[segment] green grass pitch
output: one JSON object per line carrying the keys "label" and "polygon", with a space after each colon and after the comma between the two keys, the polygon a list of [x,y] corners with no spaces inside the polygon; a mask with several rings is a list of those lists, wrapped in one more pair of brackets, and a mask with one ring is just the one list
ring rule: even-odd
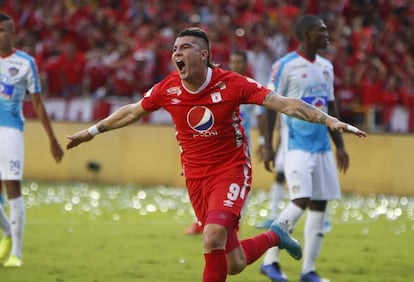
{"label": "green grass pitch", "polygon": [[[7,282],[128,282],[201,281],[203,267],[202,244],[201,236],[183,236],[183,229],[194,220],[185,189],[156,186],[152,187],[88,185],[80,183],[72,184],[40,184],[28,182],[24,184],[27,219],[23,250],[23,267],[16,269],[0,267],[0,282]],[[332,282],[385,282],[414,281],[414,199],[409,197],[346,195],[342,200],[330,204],[330,215],[333,226],[332,231],[326,234],[318,264],[318,272]],[[241,225],[240,239],[262,232],[253,226],[265,216],[268,204],[267,191],[253,191],[249,199],[248,206]],[[269,280],[259,273],[260,260],[238,275],[229,277],[228,281],[256,282]],[[302,263],[292,260],[284,251],[281,264],[291,281],[297,281]],[[303,218],[294,233],[294,237],[303,242]]]}

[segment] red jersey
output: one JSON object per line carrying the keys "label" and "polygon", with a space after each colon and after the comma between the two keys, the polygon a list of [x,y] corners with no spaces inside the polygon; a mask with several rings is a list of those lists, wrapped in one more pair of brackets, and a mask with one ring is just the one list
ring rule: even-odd
{"label": "red jersey", "polygon": [[261,104],[269,90],[250,78],[219,68],[209,69],[206,83],[195,93],[187,91],[183,86],[178,72],[172,72],[164,80],[157,84],[146,93],[142,101],[142,107],[148,111],[154,111],[162,107],[170,113],[175,124],[177,138],[181,151],[181,160],[183,168],[183,172],[187,179],[208,177],[220,171],[220,173],[226,173],[230,177],[234,175],[235,171],[241,172],[230,168],[237,167],[241,168],[246,165],[251,166],[250,155],[244,130],[241,125],[241,121],[239,109],[240,104]]}

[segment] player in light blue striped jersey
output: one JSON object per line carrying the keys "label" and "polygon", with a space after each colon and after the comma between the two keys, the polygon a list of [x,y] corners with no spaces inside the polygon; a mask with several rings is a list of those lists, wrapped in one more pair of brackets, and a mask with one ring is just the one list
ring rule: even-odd
{"label": "player in light blue striped jersey", "polygon": [[23,197],[21,193],[21,182],[23,174],[24,160],[24,146],[23,131],[25,122],[22,110],[22,105],[26,93],[30,93],[33,106],[35,112],[45,130],[50,143],[50,151],[56,162],[60,162],[63,156],[63,151],[56,138],[51,126],[50,122],[40,95],[41,87],[36,64],[34,58],[26,53],[14,47],[15,29],[13,19],[5,13],[0,13],[0,139],[3,143],[0,147],[0,179],[5,184],[10,210],[10,218],[6,215],[4,205],[0,203],[0,227],[3,234],[0,244],[0,261],[5,261],[2,266],[9,267],[18,267],[22,265],[22,242],[26,216]]}
{"label": "player in light blue striped jersey", "polygon": [[[288,131],[285,140],[285,175],[289,190],[290,202],[276,221],[289,223],[291,231],[301,216],[308,210],[304,231],[304,254],[300,282],[318,282],[323,281],[316,272],[316,261],[321,248],[324,235],[324,220],[326,207],[329,200],[338,199],[341,195],[337,169],[345,174],[349,166],[349,157],[346,151],[341,132],[334,132],[319,124],[313,124],[288,116],[283,116]],[[334,75],[332,63],[318,54],[319,49],[326,49],[329,43],[329,36],[327,27],[321,18],[311,15],[305,15],[299,19],[295,27],[295,34],[300,43],[297,50],[287,54],[274,64],[271,79],[271,89],[284,96],[298,98],[333,116],[338,117],[334,94]],[[287,277],[283,273],[280,267],[277,249],[273,256],[273,263],[268,260],[261,267],[261,272],[267,276],[273,281],[287,281]],[[267,150],[265,161],[266,168],[270,171],[273,161],[272,142],[271,138],[273,125],[276,119],[275,113],[267,110],[266,115],[270,124],[265,146]],[[336,148],[336,163],[331,148],[329,134]]]}

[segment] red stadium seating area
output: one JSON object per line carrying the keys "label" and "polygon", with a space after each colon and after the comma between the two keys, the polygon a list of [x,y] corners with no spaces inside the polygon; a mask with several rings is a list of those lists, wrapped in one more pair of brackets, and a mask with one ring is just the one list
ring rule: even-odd
{"label": "red stadium seating area", "polygon": [[[255,56],[267,57],[267,62],[272,62],[285,52],[294,50],[297,45],[293,32],[294,21],[303,14],[315,14],[323,18],[330,31],[331,39],[330,47],[321,54],[334,63],[336,95],[342,119],[361,126],[370,131],[385,131],[399,133],[414,132],[414,40],[414,3],[407,0],[305,0],[301,1],[267,0],[179,0],[162,1],[158,0],[105,0],[101,1],[85,0],[60,1],[46,0],[0,1],[1,10],[13,16],[17,26],[17,46],[34,56],[38,64],[48,112],[56,120],[90,121],[102,118],[123,103],[136,100],[150,87],[164,77],[172,69],[170,62],[171,47],[176,33],[184,27],[199,26],[208,31],[211,39],[213,60],[226,68],[229,54],[232,49],[245,49]],[[252,76],[270,66],[255,60],[251,60]],[[25,102],[24,111],[27,118],[34,116],[29,102]],[[155,119],[147,122],[168,122],[168,118]]]}

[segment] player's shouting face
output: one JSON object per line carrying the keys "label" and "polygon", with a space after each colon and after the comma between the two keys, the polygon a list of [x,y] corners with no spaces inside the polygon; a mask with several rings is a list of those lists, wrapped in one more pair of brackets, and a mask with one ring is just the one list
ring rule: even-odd
{"label": "player's shouting face", "polygon": [[172,58],[172,62],[176,67],[179,73],[182,80],[192,85],[201,85],[204,81],[205,77],[205,73],[208,60],[208,48],[205,42],[200,38],[192,36],[183,36],[176,39],[173,49]]}

